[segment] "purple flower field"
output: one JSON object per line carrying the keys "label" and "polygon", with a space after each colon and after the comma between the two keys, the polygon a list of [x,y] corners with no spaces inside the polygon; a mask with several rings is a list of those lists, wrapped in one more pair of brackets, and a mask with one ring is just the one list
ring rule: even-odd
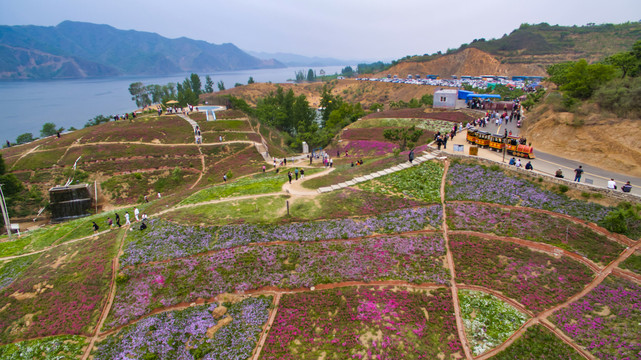
{"label": "purple flower field", "polygon": [[297,241],[304,242],[335,239],[347,239],[383,233],[389,234],[428,229],[439,229],[442,221],[442,209],[439,204],[434,206],[403,209],[386,213],[373,217],[340,219],[293,223],[280,225],[261,225],[253,224],[227,225],[220,227],[201,227],[180,225],[154,219],[149,224],[149,228],[145,233],[135,232],[129,236],[121,258],[122,267],[187,256],[212,250],[217,250],[257,243],[280,241]]}
{"label": "purple flower field", "polygon": [[610,276],[589,293],[575,302],[551,315],[549,319],[565,332],[569,336],[583,346],[600,359],[638,359],[641,355],[641,285],[619,278]]}
{"label": "purple flower field", "polygon": [[598,204],[592,203],[586,201],[569,199],[568,197],[542,189],[536,184],[510,176],[499,170],[492,170],[484,166],[470,164],[456,163],[449,167],[446,186],[446,200],[468,200],[522,206],[548,210],[569,215],[596,223],[604,218],[611,209]]}
{"label": "purple flower field", "polygon": [[311,243],[269,246],[251,246],[223,250],[206,256],[177,260],[166,263],[137,267],[121,271],[118,289],[106,327],[112,327],[122,325],[157,308],[195,300],[199,298],[210,298],[225,292],[244,291],[269,286],[288,288],[310,287],[314,285],[347,281],[399,280],[418,284],[423,283],[446,284],[449,280],[449,273],[443,265],[445,250],[443,237],[439,234],[431,234],[427,236],[387,236],[355,241]]}
{"label": "purple flower field", "polygon": [[250,357],[263,327],[269,316],[269,308],[271,304],[271,297],[249,297],[238,303],[232,304],[222,319],[230,316],[231,322],[223,326],[209,338],[206,331],[216,325],[218,321],[212,316],[212,311],[217,308],[217,304],[191,307],[181,311],[174,311],[162,313],[145,318],[109,337],[98,345],[98,349],[93,354],[96,360],[120,359],[125,360],[136,358],[149,359],[246,359]]}

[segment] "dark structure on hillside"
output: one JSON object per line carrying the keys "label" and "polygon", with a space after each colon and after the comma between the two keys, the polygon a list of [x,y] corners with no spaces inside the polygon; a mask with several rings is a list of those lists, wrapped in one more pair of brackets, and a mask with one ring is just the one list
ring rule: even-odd
{"label": "dark structure on hillside", "polygon": [[88,184],[84,184],[80,185],[76,185],[54,187],[49,190],[50,200],[50,205],[52,216],[52,222],[60,222],[90,215],[89,210],[92,206],[93,198]]}

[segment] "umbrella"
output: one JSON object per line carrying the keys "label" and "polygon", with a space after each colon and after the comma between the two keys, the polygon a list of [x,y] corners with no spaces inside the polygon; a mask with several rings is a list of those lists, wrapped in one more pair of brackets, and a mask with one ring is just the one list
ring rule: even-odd
{"label": "umbrella", "polygon": [[167,101],[166,104],[176,104],[179,102],[176,100],[169,100],[171,101]]}

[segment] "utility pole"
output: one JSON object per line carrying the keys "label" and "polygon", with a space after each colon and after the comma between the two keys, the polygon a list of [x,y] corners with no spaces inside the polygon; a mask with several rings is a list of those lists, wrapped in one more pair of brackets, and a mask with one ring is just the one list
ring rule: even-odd
{"label": "utility pole", "polygon": [[2,185],[4,184],[0,184],[0,208],[1,206],[4,221],[8,235],[8,238],[11,239],[11,230],[10,221],[6,204],[2,190]]}
{"label": "utility pole", "polygon": [[508,132],[506,128],[505,130],[504,141],[503,154],[503,158],[502,162],[504,163],[505,161],[506,147],[507,149]]}

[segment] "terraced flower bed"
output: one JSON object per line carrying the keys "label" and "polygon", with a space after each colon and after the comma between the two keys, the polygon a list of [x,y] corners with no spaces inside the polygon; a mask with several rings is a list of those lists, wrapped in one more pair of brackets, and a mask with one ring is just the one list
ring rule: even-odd
{"label": "terraced flower bed", "polygon": [[479,355],[501,344],[509,338],[520,326],[524,324],[528,317],[511,306],[491,295],[477,291],[463,290],[459,290],[458,296],[464,325],[467,338],[470,344],[471,350],[474,355]]}
{"label": "terraced flower bed", "polygon": [[109,337],[99,344],[97,349],[93,354],[95,360],[127,359],[131,358],[146,359],[248,359],[251,355],[263,326],[268,319],[271,297],[250,297],[226,307],[215,303],[208,305],[191,307],[181,311],[174,311],[162,313],[145,318]]}
{"label": "terraced flower bed", "polygon": [[65,153],[65,149],[63,148],[58,149],[37,151],[26,155],[20,159],[14,162],[10,169],[12,171],[28,170],[47,169],[55,166]]}
{"label": "terraced flower bed", "polygon": [[248,121],[244,120],[230,120],[226,119],[224,120],[219,120],[206,122],[198,122],[202,132],[203,131],[253,131]]}
{"label": "terraced flower bed", "polygon": [[443,174],[443,166],[440,162],[429,161],[416,166],[390,174],[379,177],[357,185],[358,188],[383,195],[395,197],[407,197],[411,199],[423,201],[430,203],[440,202],[440,186]]}
{"label": "terraced flower bed", "polygon": [[53,249],[41,256],[12,283],[1,291],[0,302],[0,309],[4,309],[0,318],[0,343],[6,343],[21,339],[64,334],[88,334],[95,325],[101,306],[105,300],[111,275],[111,260],[116,256],[118,232],[112,232],[95,240],[75,243]]}
{"label": "terraced flower bed", "polygon": [[178,190],[194,183],[198,176],[195,172],[189,172],[176,167],[173,170],[141,172],[113,176],[100,184],[103,192],[111,198],[111,202],[120,205],[131,204],[143,201],[145,195],[154,195],[158,192],[165,194],[174,192]]}
{"label": "terraced flower bed", "polygon": [[235,178],[259,172],[265,164],[265,161],[253,145],[242,144],[244,148],[221,160],[212,161],[208,157],[206,161],[207,165],[206,174],[207,183],[223,183],[223,175],[231,172]]}
{"label": "terraced flower bed", "polygon": [[583,358],[576,350],[564,342],[541,325],[533,325],[528,328],[525,333],[504,350],[491,358],[493,360],[512,360],[517,359],[528,360],[551,359],[583,360]]}
{"label": "terraced flower bed", "polygon": [[[340,136],[342,140],[364,140],[386,142],[390,142],[384,136],[384,131],[390,129],[402,129],[405,127],[387,127],[365,128],[356,128],[350,127],[342,131]],[[429,142],[433,137],[434,133],[425,130],[416,143],[419,144],[425,144]]]}
{"label": "terraced flower bed", "polygon": [[[322,194],[313,199],[299,198],[294,200],[291,207],[292,213],[298,217],[312,220],[322,218],[342,218],[352,216],[352,214],[370,215],[388,212],[399,209],[411,208],[428,205],[427,203],[406,198],[388,197],[374,193],[353,188],[345,188],[343,189]],[[440,228],[440,224],[434,227]]]}
{"label": "terraced flower bed", "polygon": [[574,200],[562,195],[542,189],[536,184],[508,175],[499,169],[494,170],[480,165],[463,163],[456,163],[451,165],[447,174],[446,193],[446,200],[469,200],[544,209],[576,217],[596,223],[604,218],[611,209],[598,204],[580,200]]}
{"label": "terraced flower bed", "polygon": [[165,116],[152,116],[138,117],[132,121],[126,120],[112,121],[84,129],[84,133],[80,140],[81,143],[107,142],[142,142],[170,144],[187,143],[194,143],[194,136],[192,128],[188,122],[181,118],[175,115],[167,115]]}
{"label": "terraced flower bed", "polygon": [[513,243],[483,239],[478,237],[462,235],[450,235],[449,245],[453,255],[458,283],[481,286],[498,291],[509,297],[518,301],[528,309],[537,312],[561,303],[582,290],[593,278],[592,272],[584,265],[565,257],[557,258]]}
{"label": "terraced flower bed", "polygon": [[205,227],[183,226],[154,219],[149,222],[150,229],[143,233],[130,234],[127,238],[127,243],[123,250],[123,255],[120,262],[122,266],[127,266],[187,256],[211,250],[217,250],[257,243],[285,241],[300,242],[310,242],[323,240],[355,238],[380,233],[395,233],[420,230],[428,228],[438,228],[441,216],[440,206],[436,206],[397,210],[374,217],[316,221],[312,222],[300,222],[284,224],[261,224],[226,225],[221,227]]}
{"label": "terraced flower bed", "polygon": [[599,264],[606,265],[618,257],[626,247],[616,242],[610,240],[605,236],[586,227],[563,218],[525,210],[505,209],[495,206],[473,203],[449,203],[446,208],[448,216],[448,227],[452,230],[468,230],[530,240],[545,243],[565,249],[586,257]]}
{"label": "terraced flower bed", "polygon": [[610,276],[586,295],[570,305],[555,312],[549,319],[554,323],[570,337],[598,358],[603,359],[633,359],[638,358],[641,351],[641,300],[641,286],[633,282],[613,276]]}
{"label": "terraced flower bed", "polygon": [[[283,184],[288,181],[286,174],[287,169],[285,169],[283,174],[277,174],[273,172],[242,178],[235,181],[222,184],[217,186],[213,186],[202,190],[181,201],[178,205],[183,205],[192,204],[230,197],[238,196],[251,195],[281,192]],[[311,169],[305,172],[310,175],[321,170],[316,169]]]}
{"label": "terraced flower bed", "polygon": [[118,276],[118,290],[106,326],[110,327],[119,326],[161,307],[203,298],[210,298],[225,292],[250,290],[268,286],[287,288],[309,287],[318,284],[348,281],[398,280],[416,283],[446,284],[450,273],[443,267],[445,252],[443,238],[438,233],[426,236],[388,236],[356,241],[309,243],[298,245],[251,246],[222,250],[212,254],[151,265],[124,269]]}
{"label": "terraced flower bed", "polygon": [[39,258],[40,254],[33,254],[35,255],[26,256],[10,260],[5,261],[0,264],[0,289],[4,288],[9,285],[14,281],[21,276],[24,271],[35,261]]}
{"label": "terraced flower bed", "polygon": [[0,346],[0,358],[6,360],[22,360],[26,359],[37,360],[79,359],[83,353],[83,347],[87,345],[85,337],[76,335],[62,335],[18,342],[2,346]]}
{"label": "terraced flower bed", "polygon": [[275,319],[260,355],[260,359],[271,360],[284,360],[305,358],[318,359],[328,358],[351,359],[415,359],[460,358],[463,352],[457,336],[451,294],[448,289],[421,290],[380,288],[376,287],[352,287],[285,295],[281,300]]}

